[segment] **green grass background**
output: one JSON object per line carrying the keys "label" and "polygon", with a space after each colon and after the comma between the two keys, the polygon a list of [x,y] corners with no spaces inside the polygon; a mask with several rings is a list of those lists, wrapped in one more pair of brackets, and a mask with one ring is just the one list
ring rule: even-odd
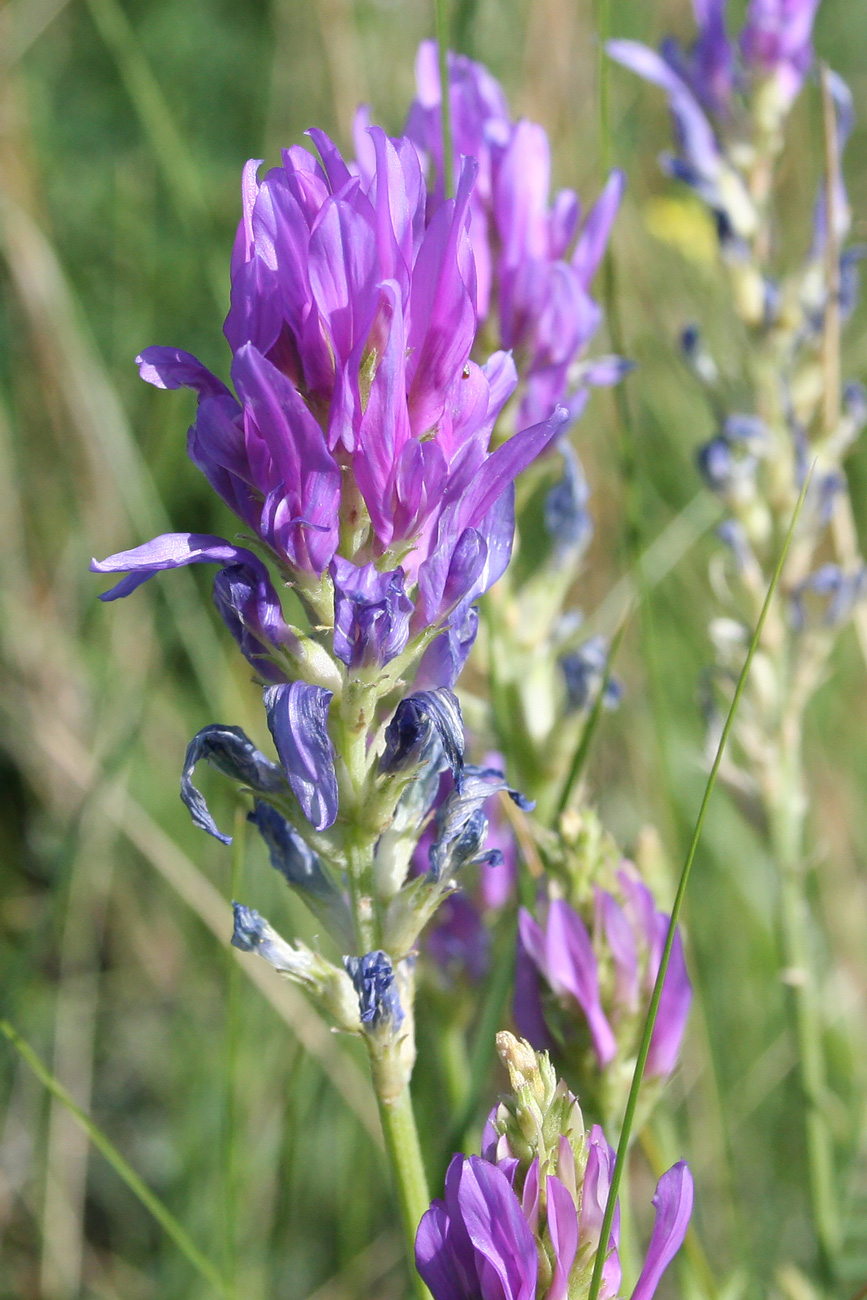
{"label": "green grass background", "polygon": [[[361,99],[396,133],[412,95],[415,47],[433,29],[432,5],[407,0],[19,0],[0,9],[0,1006],[211,1257],[236,1262],[243,1300],[337,1300],[405,1295],[395,1220],[361,1057],[262,969],[234,967],[226,945],[232,855],[192,827],[176,793],[185,742],[208,721],[235,722],[266,743],[258,694],[210,604],[207,573],[170,573],[117,605],[101,606],[87,562],[170,528],[232,534],[235,525],[184,455],[192,398],[141,384],[132,358],[150,342],[183,346],[226,375],[229,355],[221,334],[242,164],[251,155],[271,162],[311,124],[324,127],[349,149],[349,115]],[[689,508],[705,520],[629,629],[620,666],[627,700],[598,733],[589,793],[627,849],[653,823],[673,865],[682,854],[704,781],[698,683],[711,654],[705,628],[715,609],[706,572],[714,547],[694,467],[694,449],[712,428],[707,407],[676,359],[675,339],[684,322],[704,319],[726,365],[736,367],[739,347],[717,269],[654,235],[659,199],[678,197],[654,161],[669,139],[662,96],[611,70],[611,159],[627,170],[630,190],[615,234],[619,310],[636,373],[627,383],[635,424],[636,498],[642,550]],[[799,1101],[779,971],[774,874],[749,813],[721,789],[715,798],[688,899],[690,955],[698,996],[683,1065],[657,1129],[665,1154],[689,1156],[697,1178],[697,1223],[719,1295],[809,1295],[788,1266],[811,1267]],[[0,1045],[0,1298],[177,1300],[208,1295],[207,1287],[7,1045]],[[847,1296],[867,1280],[867,821],[866,668],[848,631],[809,716],[816,953],[821,967],[845,1228]],[[516,112],[542,121],[554,140],[555,180],[591,200],[601,185],[597,17],[589,0],[462,0],[454,6],[457,43],[502,79]],[[593,490],[595,536],[574,599],[591,613],[624,572],[622,440],[610,394],[596,394],[575,435]],[[858,239],[867,237],[867,12],[861,0],[824,0],[815,31],[818,52],[849,80],[861,116],[845,163]],[[781,173],[781,266],[804,252],[822,149],[818,91],[809,87],[795,111]],[[449,1118],[443,1073],[423,1025],[416,1088],[431,1174],[440,1177]],[[647,40],[692,30],[687,0],[615,0],[610,31]],[[250,842],[242,894],[288,935],[312,930]],[[848,326],[844,374],[867,381],[865,310]],[[867,543],[867,449],[849,459],[856,518]],[[648,1201],[653,1179],[637,1156],[634,1201]],[[226,826],[233,808],[216,779],[207,786]],[[670,1289],[705,1295],[685,1268]],[[486,1105],[503,1082],[491,1068]]]}

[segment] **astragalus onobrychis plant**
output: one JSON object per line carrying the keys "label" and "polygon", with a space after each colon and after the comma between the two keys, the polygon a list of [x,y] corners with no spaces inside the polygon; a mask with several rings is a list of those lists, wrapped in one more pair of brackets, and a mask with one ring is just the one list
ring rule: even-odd
{"label": "astragalus onobrychis plant", "polygon": [[[688,1232],[694,1186],[683,1160],[659,1175],[655,1226],[638,1276],[622,1283],[616,1179],[626,1173],[629,1136],[648,1119],[677,1067],[692,997],[682,935],[660,883],[625,858],[585,797],[579,762],[602,708],[616,708],[622,693],[602,637],[585,634],[571,595],[592,530],[587,480],[571,437],[592,386],[620,384],[631,363],[593,348],[604,314],[592,291],[624,192],[625,176],[614,170],[586,211],[571,189],[551,194],[551,150],[543,127],[512,116],[501,86],[481,64],[424,42],[404,135],[392,138],[361,108],[353,125],[353,160],[317,129],[265,173],[256,159],[244,167],[225,333],[231,351],[230,386],[179,348],[147,347],[138,358],[142,378],[161,389],[191,388],[199,401],[187,442],[190,458],[241,523],[236,539],[190,532],[166,534],[92,564],[97,573],[123,575],[102,599],[124,598],[159,571],[200,563],[217,565],[212,598],[259,685],[274,753],[266,756],[233,724],[209,724],[189,742],[180,789],[195,824],[228,845],[194,779],[202,760],[232,781],[277,870],[313,913],[320,936],[314,947],[279,932],[248,900],[236,902],[233,942],[302,987],[332,1027],[365,1042],[415,1288],[437,1300],[649,1300]],[[701,38],[692,54],[613,42],[610,54],[666,89],[676,121],[678,153],[665,164],[712,207],[739,317],[753,338],[750,410],[725,409],[721,378],[692,329],[684,352],[715,394],[721,430],[699,456],[703,475],[728,506],[726,590],[736,607],[713,627],[723,683],[740,668],[811,460],[819,461],[740,711],[727,772],[764,802],[789,893],[801,882],[804,795],[799,756],[801,714],[838,628],[867,584],[854,556],[819,564],[825,535],[846,491],[840,464],[863,415],[860,389],[837,390],[835,333],[851,299],[854,257],[842,249],[848,214],[838,167],[818,200],[812,249],[802,273],[776,284],[768,271],[774,166],[789,108],[810,66],[810,5],[752,0],[737,58],[725,31],[724,5],[696,3]],[[523,1036],[498,1035],[512,1089],[491,1112],[479,1156],[453,1156],[443,1199],[431,1202],[411,1100],[416,1010],[430,1016],[452,1070],[455,1142],[474,1118],[473,1081],[461,1074],[481,985],[494,965],[514,983],[492,1007]],[[844,87],[826,74],[831,153],[839,158],[851,111]],[[809,999],[798,994],[801,1047],[813,1051]],[[521,565],[511,567],[517,505]],[[813,1161],[825,1159],[818,1129],[811,1127]],[[623,1143],[618,1171],[608,1136]]]}

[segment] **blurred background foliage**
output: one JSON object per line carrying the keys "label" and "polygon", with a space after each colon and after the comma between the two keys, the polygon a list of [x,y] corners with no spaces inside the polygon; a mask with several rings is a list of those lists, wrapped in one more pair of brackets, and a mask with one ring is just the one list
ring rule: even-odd
{"label": "blurred background foliage", "polygon": [[[184,455],[192,398],[141,385],[132,358],[149,342],[183,346],[225,375],[229,355],[221,336],[241,165],[251,155],[272,161],[311,124],[324,127],[348,148],[356,102],[397,133],[412,95],[415,47],[433,29],[432,5],[411,0],[19,0],[0,8],[0,1013],[12,1020],[211,1257],[236,1267],[244,1300],[335,1300],[406,1293],[365,1062],[253,957],[236,965],[227,949],[231,854],[193,828],[176,795],[185,742],[208,721],[235,722],[266,743],[258,693],[211,607],[207,573],[171,573],[120,604],[101,606],[87,562],[171,528],[233,534],[235,525]],[[693,450],[711,431],[711,415],[677,359],[675,340],[686,321],[703,320],[723,364],[735,365],[742,342],[729,319],[706,218],[655,166],[668,131],[662,97],[612,68],[609,141],[600,139],[598,16],[589,0],[454,0],[455,45],[491,66],[519,113],[541,121],[553,137],[556,180],[592,200],[611,161],[626,168],[630,189],[615,235],[617,306],[636,373],[628,382],[634,470],[610,393],[597,393],[574,435],[592,487],[596,534],[574,600],[610,631],[613,587],[628,573],[623,522],[630,492],[639,551],[656,542],[651,590],[630,625],[617,670],[628,690],[621,711],[604,719],[592,758],[588,794],[629,850],[656,825],[666,863],[679,860],[703,783],[703,726],[699,701],[713,601],[707,577],[714,509],[699,487]],[[702,1291],[688,1263],[674,1282],[686,1294],[809,1294],[790,1265],[810,1266],[801,1130],[773,917],[775,882],[758,829],[723,790],[713,805],[689,900],[690,958],[698,993],[686,1057],[655,1139],[666,1155],[688,1154],[698,1179],[697,1223],[714,1275]],[[7,1045],[0,1046],[0,1297],[161,1299],[204,1296],[208,1289]],[[846,1281],[854,1293],[867,1277],[867,878],[866,667],[849,632],[809,719],[817,914],[822,918],[835,1128],[847,1219]],[[861,119],[846,157],[856,239],[867,239],[867,12],[861,0],[824,0],[815,33],[818,52],[850,82]],[[818,91],[811,84],[797,107],[781,175],[781,265],[804,254],[822,151]],[[423,1029],[416,1088],[432,1178],[440,1179],[450,1122],[443,1066]],[[688,0],[616,0],[610,33],[655,42],[667,31],[691,37]],[[251,840],[244,868],[247,896],[288,935],[312,930]],[[867,381],[864,308],[848,330],[844,373]],[[856,515],[867,545],[867,447],[849,459]],[[486,1055],[481,1115],[502,1084]],[[637,1203],[653,1185],[644,1154],[636,1154]],[[217,780],[208,786],[227,826],[234,812]]]}

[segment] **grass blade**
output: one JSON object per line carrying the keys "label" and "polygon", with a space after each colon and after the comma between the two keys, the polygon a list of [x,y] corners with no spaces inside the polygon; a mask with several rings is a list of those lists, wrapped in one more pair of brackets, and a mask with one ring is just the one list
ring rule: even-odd
{"label": "grass blade", "polygon": [[226,1300],[230,1300],[218,1270],[196,1246],[183,1227],[149,1188],[93,1120],[80,1108],[67,1091],[54,1077],[36,1053],[6,1020],[0,1020],[0,1031],[20,1054],[46,1089],[68,1109],[119,1176],[175,1243],[195,1270]]}

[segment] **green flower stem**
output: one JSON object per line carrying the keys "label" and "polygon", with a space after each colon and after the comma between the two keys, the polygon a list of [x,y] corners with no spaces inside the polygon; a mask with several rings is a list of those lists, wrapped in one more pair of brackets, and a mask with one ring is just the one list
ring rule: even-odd
{"label": "green flower stem", "polygon": [[797,1045],[804,1117],[810,1200],[823,1281],[830,1286],[834,1283],[836,1257],[840,1246],[839,1219],[836,1205],[832,1133],[827,1122],[825,1065],[821,1018],[811,954],[811,915],[804,888],[803,835],[806,805],[801,766],[800,728],[795,721],[784,729],[778,752],[777,797],[769,812],[772,849],[780,877],[780,914],[781,936],[794,1032]]}
{"label": "green flower stem", "polygon": [[415,1237],[421,1217],[429,1209],[430,1199],[408,1083],[394,1100],[389,1100],[383,1095],[387,1091],[384,1081],[380,1079],[377,1059],[372,1056],[371,1062],[387,1156],[390,1166],[397,1196],[407,1258],[418,1300],[431,1300],[430,1293],[415,1268]]}

